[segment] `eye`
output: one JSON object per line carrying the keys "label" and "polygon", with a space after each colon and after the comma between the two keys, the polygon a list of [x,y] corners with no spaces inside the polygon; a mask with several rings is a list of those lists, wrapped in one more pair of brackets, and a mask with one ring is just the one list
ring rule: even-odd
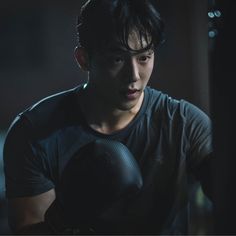
{"label": "eye", "polygon": [[147,62],[150,58],[150,56],[143,55],[141,56],[137,59],[141,62]]}
{"label": "eye", "polygon": [[115,56],[112,58],[112,62],[115,64],[118,64],[123,63],[124,59],[122,56]]}
{"label": "eye", "polygon": [[153,51],[149,51],[147,52],[142,54],[138,56],[138,60],[139,62],[145,64],[143,63],[147,63],[152,57],[153,53]]}

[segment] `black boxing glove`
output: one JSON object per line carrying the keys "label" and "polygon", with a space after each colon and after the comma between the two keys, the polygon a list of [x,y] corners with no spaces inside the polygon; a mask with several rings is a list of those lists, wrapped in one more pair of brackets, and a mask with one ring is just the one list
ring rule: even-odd
{"label": "black boxing glove", "polygon": [[[49,208],[45,216],[45,220],[53,229],[55,233],[91,233],[106,233],[106,223],[101,221],[103,216],[119,219],[116,215],[120,210],[125,201],[129,201],[137,195],[141,189],[143,184],[141,173],[138,164],[131,153],[126,146],[119,142],[110,140],[101,139],[90,143],[82,147],[67,164],[62,174],[60,185],[61,193]],[[111,227],[109,230],[112,231]]]}

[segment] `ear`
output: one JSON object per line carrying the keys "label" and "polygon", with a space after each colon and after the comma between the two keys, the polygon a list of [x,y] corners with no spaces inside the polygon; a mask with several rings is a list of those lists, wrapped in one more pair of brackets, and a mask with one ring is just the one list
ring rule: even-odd
{"label": "ear", "polygon": [[89,58],[88,53],[84,48],[80,47],[77,46],[74,51],[74,54],[77,62],[79,66],[82,70],[87,71],[89,70]]}

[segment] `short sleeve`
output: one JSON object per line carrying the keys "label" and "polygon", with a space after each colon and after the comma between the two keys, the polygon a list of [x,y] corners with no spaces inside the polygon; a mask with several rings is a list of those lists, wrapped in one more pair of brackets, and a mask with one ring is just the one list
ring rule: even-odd
{"label": "short sleeve", "polygon": [[186,134],[188,146],[189,146],[188,159],[187,158],[188,165],[191,169],[195,169],[198,168],[205,159],[210,156],[209,154],[213,152],[212,141],[212,123],[208,115],[200,109],[191,103],[185,102],[184,107],[183,106],[186,125]]}
{"label": "short sleeve", "polygon": [[33,139],[31,134],[32,132],[32,128],[30,122],[23,116],[18,116],[13,122],[9,129],[4,143],[3,156],[4,172],[5,176],[6,198],[23,197],[32,196],[40,194],[54,188],[54,184],[50,179],[46,177],[43,162],[41,158],[34,151],[32,145]]}

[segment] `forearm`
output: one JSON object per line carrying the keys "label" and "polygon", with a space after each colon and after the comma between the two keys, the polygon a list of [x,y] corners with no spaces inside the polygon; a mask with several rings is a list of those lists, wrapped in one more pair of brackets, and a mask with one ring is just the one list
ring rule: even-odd
{"label": "forearm", "polygon": [[212,177],[212,172],[211,174],[214,158],[213,160],[212,154],[210,154],[204,159],[206,159],[201,165],[198,169],[196,175],[197,179],[200,181],[202,189],[206,196],[212,201],[213,197],[213,191],[212,186],[213,188]]}
{"label": "forearm", "polygon": [[55,234],[50,226],[45,222],[41,222],[34,224],[25,226],[14,232],[12,232],[18,235],[40,235],[40,234],[44,235]]}
{"label": "forearm", "polygon": [[78,227],[73,227],[73,226],[66,222],[65,218],[64,213],[57,201],[55,200],[50,206],[47,210],[44,216],[44,221],[37,223],[25,226],[21,228],[15,232],[16,234],[25,235],[58,235],[63,234],[67,235],[71,234],[72,235],[81,233]]}

